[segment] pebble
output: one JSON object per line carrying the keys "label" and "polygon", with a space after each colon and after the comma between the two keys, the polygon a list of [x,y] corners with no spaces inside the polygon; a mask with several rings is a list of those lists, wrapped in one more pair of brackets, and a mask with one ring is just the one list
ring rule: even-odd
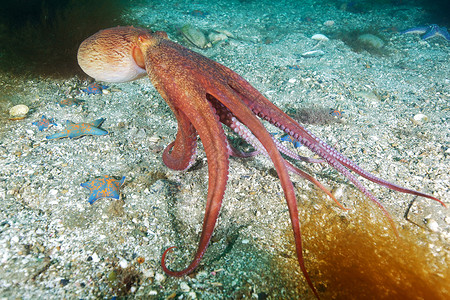
{"label": "pebble", "polygon": [[155,276],[155,281],[159,283],[160,283],[164,282],[166,278],[165,275],[164,275],[160,273],[156,273]]}
{"label": "pebble", "polygon": [[181,282],[180,284],[180,288],[182,292],[189,292],[190,290],[190,289],[189,285],[185,282]]}
{"label": "pebble", "polygon": [[119,266],[124,269],[128,267],[128,262],[124,259],[123,259],[119,262]]}
{"label": "pebble", "polygon": [[437,222],[433,219],[428,219],[427,222],[427,226],[430,230],[434,232],[438,232],[439,230],[439,226]]}
{"label": "pebble", "polygon": [[319,41],[329,41],[329,38],[322,34],[314,34],[311,38],[311,39]]}
{"label": "pebble", "polygon": [[328,20],[324,22],[323,25],[330,27],[334,25],[335,23],[336,22],[332,20]]}
{"label": "pebble", "polygon": [[100,261],[100,259],[98,255],[96,254],[98,253],[94,253],[90,256],[92,257],[92,261],[96,263]]}
{"label": "pebble", "polygon": [[419,113],[421,114],[416,114],[411,120],[414,125],[418,125],[418,126],[422,125],[427,122],[429,121],[429,119],[427,115]]}

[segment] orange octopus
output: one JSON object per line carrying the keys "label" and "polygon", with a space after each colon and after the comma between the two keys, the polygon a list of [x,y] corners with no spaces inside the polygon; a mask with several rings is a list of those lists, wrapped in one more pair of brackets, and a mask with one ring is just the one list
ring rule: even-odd
{"label": "orange octopus", "polygon": [[[397,191],[433,199],[445,206],[443,202],[432,196],[396,185],[374,176],[312,134],[273,104],[241,77],[230,69],[182,46],[170,40],[165,32],[154,32],[144,29],[132,27],[117,27],[102,30],[83,41],[78,50],[78,62],[83,71],[97,80],[109,82],[124,82],[133,80],[148,74],[154,86],[170,107],[178,122],[178,129],[175,141],[169,144],[162,154],[163,161],[170,168],[176,170],[186,170],[194,163],[197,146],[197,135],[201,139],[207,156],[209,183],[203,226],[198,249],[193,260],[185,269],[178,271],[169,270],[165,264],[166,255],[173,247],[166,250],[162,257],[161,264],[164,271],[171,276],[181,276],[192,272],[199,264],[209,244],[219,213],[227,182],[230,155],[248,157],[261,153],[271,158],[281,182],[289,210],[295,242],[297,258],[302,272],[314,295],[320,297],[309,276],[303,260],[301,235],[297,204],[294,188],[289,176],[289,170],[312,182],[331,197],[339,206],[343,208],[329,191],[310,175],[292,165],[285,157],[295,160],[301,160],[313,163],[327,163],[348,178],[353,184],[382,210],[396,233],[394,222],[385,208],[362,184],[350,171],[378,184]],[[280,129],[321,157],[321,160],[303,157],[292,152],[273,137],[259,120],[264,119]],[[255,152],[245,153],[233,148],[227,139],[222,124],[226,125],[255,148]]]}

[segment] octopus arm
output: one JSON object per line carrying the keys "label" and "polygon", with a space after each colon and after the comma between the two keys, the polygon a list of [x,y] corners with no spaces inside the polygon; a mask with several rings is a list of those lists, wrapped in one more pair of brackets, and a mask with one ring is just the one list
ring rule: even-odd
{"label": "octopus arm", "polygon": [[174,107],[184,112],[200,136],[204,147],[208,162],[208,172],[209,182],[207,199],[202,231],[197,251],[194,258],[188,267],[180,271],[174,271],[167,269],[165,261],[167,252],[174,247],[166,250],[162,258],[161,265],[164,271],[171,276],[182,276],[193,271],[199,264],[209,243],[211,237],[219,214],[228,176],[229,160],[228,161],[229,154],[227,146],[227,140],[221,124],[218,122],[218,118],[214,110],[205,98],[197,93],[191,93],[190,99],[181,99],[178,101],[170,100]]}
{"label": "octopus arm", "polygon": [[172,169],[181,171],[186,170],[194,163],[196,154],[197,144],[197,133],[194,127],[187,117],[184,113],[178,110],[174,109],[173,111],[176,118],[178,122],[178,130],[177,135],[175,141],[169,144],[164,151],[162,157],[164,162],[166,166]]}
{"label": "octopus arm", "polygon": [[274,164],[284,192],[288,208],[295,241],[297,258],[302,272],[309,286],[317,298],[319,298],[318,293],[314,286],[305,266],[302,249],[302,243],[300,225],[298,213],[297,202],[293,185],[290,179],[285,161],[278,150],[271,136],[264,126],[243,101],[239,95],[231,88],[219,88],[218,84],[217,86],[208,91],[211,95],[227,108],[240,120],[245,120],[245,124],[261,143],[264,147],[268,155]]}
{"label": "octopus arm", "polygon": [[[384,186],[390,189],[431,199],[436,201],[445,207],[445,204],[440,200],[430,195],[410,189],[405,188],[377,177],[361,168],[354,162],[337,151],[315,136],[310,132],[301,126],[291,118],[283,113],[281,110],[268,100],[240,76],[229,70],[229,72],[234,73],[233,80],[229,85],[240,94],[243,100],[254,112],[274,125],[287,133],[327,161],[327,163],[342,173],[351,181],[365,194],[380,207],[382,207],[378,200],[372,195],[360,184],[356,183],[357,179],[354,176],[348,177],[349,172],[345,172],[344,166],[365,178],[371,181]],[[385,209],[382,210],[387,213]]]}

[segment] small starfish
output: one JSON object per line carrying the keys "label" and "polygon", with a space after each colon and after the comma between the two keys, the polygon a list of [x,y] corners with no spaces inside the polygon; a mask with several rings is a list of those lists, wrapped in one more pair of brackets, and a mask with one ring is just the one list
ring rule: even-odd
{"label": "small starfish", "polygon": [[295,139],[291,136],[287,134],[284,134],[281,138],[280,136],[280,141],[287,141],[293,144],[294,148],[298,148],[301,147],[301,143]]}
{"label": "small starfish", "polygon": [[83,104],[85,101],[83,100],[69,97],[62,100],[58,101],[58,103],[61,107],[76,106]]}
{"label": "small starfish", "polygon": [[334,116],[335,117],[341,118],[344,116],[342,116],[345,112],[343,110],[337,109],[330,109],[330,115]]}
{"label": "small starfish", "polygon": [[105,198],[120,199],[120,188],[123,184],[125,180],[125,176],[124,175],[120,181],[116,179],[107,175],[97,178],[81,184],[82,187],[89,189],[91,193],[88,201],[91,205],[97,200],[101,198]]}
{"label": "small starfish", "polygon": [[438,36],[442,37],[448,41],[450,41],[450,35],[446,28],[444,27],[439,27],[439,26],[435,24],[430,24],[432,25],[411,28],[401,32],[399,33],[404,34],[410,33],[413,34],[423,34],[422,39],[423,40],[425,40]]}
{"label": "small starfish", "polygon": [[103,93],[102,90],[108,88],[108,86],[101,85],[97,83],[93,83],[86,87],[86,89],[82,89],[82,91],[88,94],[101,94]]}
{"label": "small starfish", "polygon": [[105,135],[109,132],[98,127],[104,122],[105,118],[101,118],[91,123],[74,123],[70,121],[67,121],[67,126],[65,130],[46,137],[48,139],[70,138],[78,138],[85,135]]}
{"label": "small starfish", "polygon": [[57,125],[54,121],[54,119],[49,119],[42,115],[40,121],[33,122],[32,125],[34,125],[38,126],[39,131],[42,131],[52,125],[58,126]]}

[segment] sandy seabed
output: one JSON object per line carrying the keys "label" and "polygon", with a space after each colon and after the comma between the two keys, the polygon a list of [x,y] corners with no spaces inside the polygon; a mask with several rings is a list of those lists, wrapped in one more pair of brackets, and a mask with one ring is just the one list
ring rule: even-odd
{"label": "sandy seabed", "polygon": [[[287,209],[281,187],[271,161],[261,156],[251,159],[231,158],[229,179],[221,213],[212,241],[199,268],[191,275],[180,278],[166,277],[160,266],[161,253],[169,246],[179,246],[168,257],[168,266],[174,270],[185,267],[195,253],[201,230],[208,183],[206,157],[200,142],[196,165],[187,172],[170,171],[161,161],[162,149],[175,138],[177,124],[169,109],[147,78],[124,84],[109,84],[108,93],[93,96],[78,92],[90,82],[75,77],[65,80],[34,78],[24,80],[0,73],[2,89],[0,144],[0,297],[7,299],[88,299],[113,297],[163,299],[307,299],[314,297],[300,272],[295,254]],[[401,35],[397,31],[422,24],[420,8],[387,6],[359,13],[314,1],[261,2],[209,2],[166,1],[160,4],[142,5],[131,9],[125,19],[138,19],[152,29],[167,31],[170,38],[233,69],[283,110],[300,116],[309,130],[375,175],[404,186],[431,194],[450,205],[450,62],[450,43],[439,37],[423,41],[416,35]],[[323,299],[448,299],[450,292],[450,212],[437,203],[418,197],[409,209],[409,222],[403,217],[414,198],[365,181],[366,186],[386,207],[398,225],[400,237],[396,238],[386,219],[368,199],[330,166],[297,164],[325,184],[350,211],[341,210],[321,192],[298,176],[292,175],[297,194],[304,240],[306,266],[315,285]],[[102,175],[126,177],[121,200],[101,199],[90,205],[87,201],[90,193],[79,184]],[[102,127],[110,133],[105,136],[86,136],[79,139],[46,140],[46,136],[62,130],[66,121],[91,122],[102,117],[106,119]],[[228,32],[233,35],[207,49],[197,49],[183,38],[179,30],[187,23],[205,32]],[[31,109],[26,119],[9,121],[8,109],[17,104],[25,104]],[[380,49],[358,44],[354,38],[365,33],[376,35],[384,43]],[[58,125],[41,132],[33,124],[43,115],[55,119]],[[85,100],[84,105],[61,108],[56,102],[69,96]],[[330,108],[345,112],[341,119],[329,118]],[[316,33],[328,36],[328,42],[310,39]],[[303,146],[294,150],[304,155],[312,155]],[[427,117],[421,121],[411,121],[419,113]],[[311,50],[320,50],[319,55],[301,55]],[[247,148],[229,133],[235,143]],[[278,131],[267,124],[270,133]]]}

